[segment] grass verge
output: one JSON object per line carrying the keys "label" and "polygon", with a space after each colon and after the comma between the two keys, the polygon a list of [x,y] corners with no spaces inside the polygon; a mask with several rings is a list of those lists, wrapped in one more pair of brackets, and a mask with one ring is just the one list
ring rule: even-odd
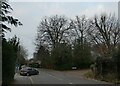
{"label": "grass verge", "polygon": [[120,80],[116,79],[115,75],[113,74],[108,74],[103,78],[99,77],[95,77],[94,73],[90,70],[82,76],[86,77],[85,78],[98,80],[103,81],[110,82],[111,83],[120,84]]}

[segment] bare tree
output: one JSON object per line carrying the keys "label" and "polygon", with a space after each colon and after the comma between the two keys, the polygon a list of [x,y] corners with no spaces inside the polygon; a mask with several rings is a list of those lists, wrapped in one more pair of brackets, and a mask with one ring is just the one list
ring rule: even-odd
{"label": "bare tree", "polygon": [[20,46],[20,55],[27,60],[28,54],[28,50],[24,47],[21,45]]}
{"label": "bare tree", "polygon": [[107,55],[107,57],[110,57],[112,50],[116,47],[119,42],[120,44],[120,24],[118,20],[116,19],[115,15],[110,15],[108,16],[104,14],[103,14],[99,17],[101,18],[96,17],[92,20],[90,20],[90,25],[89,29],[90,28],[88,32],[90,40],[92,40],[90,41],[100,47],[101,50],[103,55]]}
{"label": "bare tree", "polygon": [[68,36],[69,32],[68,30],[72,28],[70,27],[73,25],[69,24],[69,23],[67,19],[65,17],[56,15],[56,16],[51,17],[47,17],[41,21],[39,27],[38,25],[38,29],[37,33],[38,31],[36,40],[39,46],[39,44],[48,44],[53,46],[54,48],[58,43],[65,42]]}
{"label": "bare tree", "polygon": [[87,32],[89,28],[88,29],[89,25],[87,24],[89,24],[88,20],[85,16],[85,15],[81,16],[82,17],[77,16],[76,15],[75,20],[73,20],[73,26],[75,37],[73,44],[73,64],[77,66],[79,68],[83,68],[81,67],[86,68],[88,68],[92,61],[92,58],[90,49],[90,45],[88,45],[88,43],[87,36],[88,36]]}
{"label": "bare tree", "polygon": [[88,22],[85,16],[84,14],[83,16],[79,17],[77,15],[75,20],[73,20],[73,26],[75,33],[74,31],[75,37],[75,41],[77,39],[81,45],[83,45],[85,40],[86,40],[88,35],[87,34],[88,26]]}

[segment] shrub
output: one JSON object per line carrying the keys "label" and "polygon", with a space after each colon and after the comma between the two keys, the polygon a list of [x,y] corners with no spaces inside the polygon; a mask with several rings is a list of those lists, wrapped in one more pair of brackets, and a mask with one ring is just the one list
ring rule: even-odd
{"label": "shrub", "polygon": [[89,46],[85,44],[81,45],[80,44],[76,44],[74,47],[73,54],[73,61],[74,65],[78,66],[76,67],[82,69],[89,68],[92,63],[92,59],[93,61],[92,56],[90,51],[90,47]]}
{"label": "shrub", "polygon": [[67,70],[72,68],[72,58],[71,47],[69,45],[65,44],[60,44],[56,47],[52,49],[54,50],[51,51],[51,57],[52,63],[54,67],[54,69],[63,70]]}
{"label": "shrub", "polygon": [[40,68],[40,64],[36,63],[32,63],[28,65],[30,66],[28,67]]}
{"label": "shrub", "polygon": [[59,70],[71,70],[72,68],[72,64],[70,63],[66,63],[68,64],[59,65],[61,66],[56,66],[56,68],[54,69]]}
{"label": "shrub", "polygon": [[14,50],[13,45],[9,44],[7,41],[3,40],[2,45],[2,84],[8,84],[13,80],[15,72],[15,66],[16,58],[16,54]]}
{"label": "shrub", "polygon": [[96,70],[95,74],[96,72],[95,76],[101,78],[103,80],[107,80],[111,81],[113,79],[114,82],[116,78],[117,79],[120,80],[120,73],[119,75],[120,69],[120,64],[119,53],[117,52],[118,53],[114,53],[114,56],[113,54],[112,58],[98,57],[96,60]]}

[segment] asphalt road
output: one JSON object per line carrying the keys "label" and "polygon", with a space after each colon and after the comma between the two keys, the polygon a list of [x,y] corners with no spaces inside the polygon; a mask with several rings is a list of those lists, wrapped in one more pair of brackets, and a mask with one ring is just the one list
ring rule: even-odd
{"label": "asphalt road", "polygon": [[63,73],[65,72],[51,70],[45,69],[39,69],[39,75],[26,76],[22,76],[18,74],[15,75],[15,82],[14,80],[13,84],[109,84],[107,82],[103,82],[94,80],[90,80],[83,78],[80,76],[76,76],[69,74]]}

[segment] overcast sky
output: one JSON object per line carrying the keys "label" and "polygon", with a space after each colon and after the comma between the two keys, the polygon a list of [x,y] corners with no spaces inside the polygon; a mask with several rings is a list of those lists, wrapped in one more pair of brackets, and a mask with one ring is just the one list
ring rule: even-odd
{"label": "overcast sky", "polygon": [[88,17],[92,17],[96,14],[99,15],[103,12],[110,13],[115,13],[116,17],[118,14],[118,3],[116,2],[60,2],[62,3],[58,2],[10,2],[10,4],[14,10],[13,10],[12,14],[14,17],[19,19],[23,24],[23,26],[17,27],[18,28],[12,27],[12,32],[8,32],[6,35],[7,38],[10,38],[14,36],[15,35],[20,38],[21,42],[22,45],[27,49],[28,49],[29,58],[31,58],[33,55],[34,50],[35,52],[35,47],[34,42],[37,31],[37,27],[39,24],[42,18],[45,16],[59,15],[64,15],[68,18],[73,18],[77,15],[86,15]]}

